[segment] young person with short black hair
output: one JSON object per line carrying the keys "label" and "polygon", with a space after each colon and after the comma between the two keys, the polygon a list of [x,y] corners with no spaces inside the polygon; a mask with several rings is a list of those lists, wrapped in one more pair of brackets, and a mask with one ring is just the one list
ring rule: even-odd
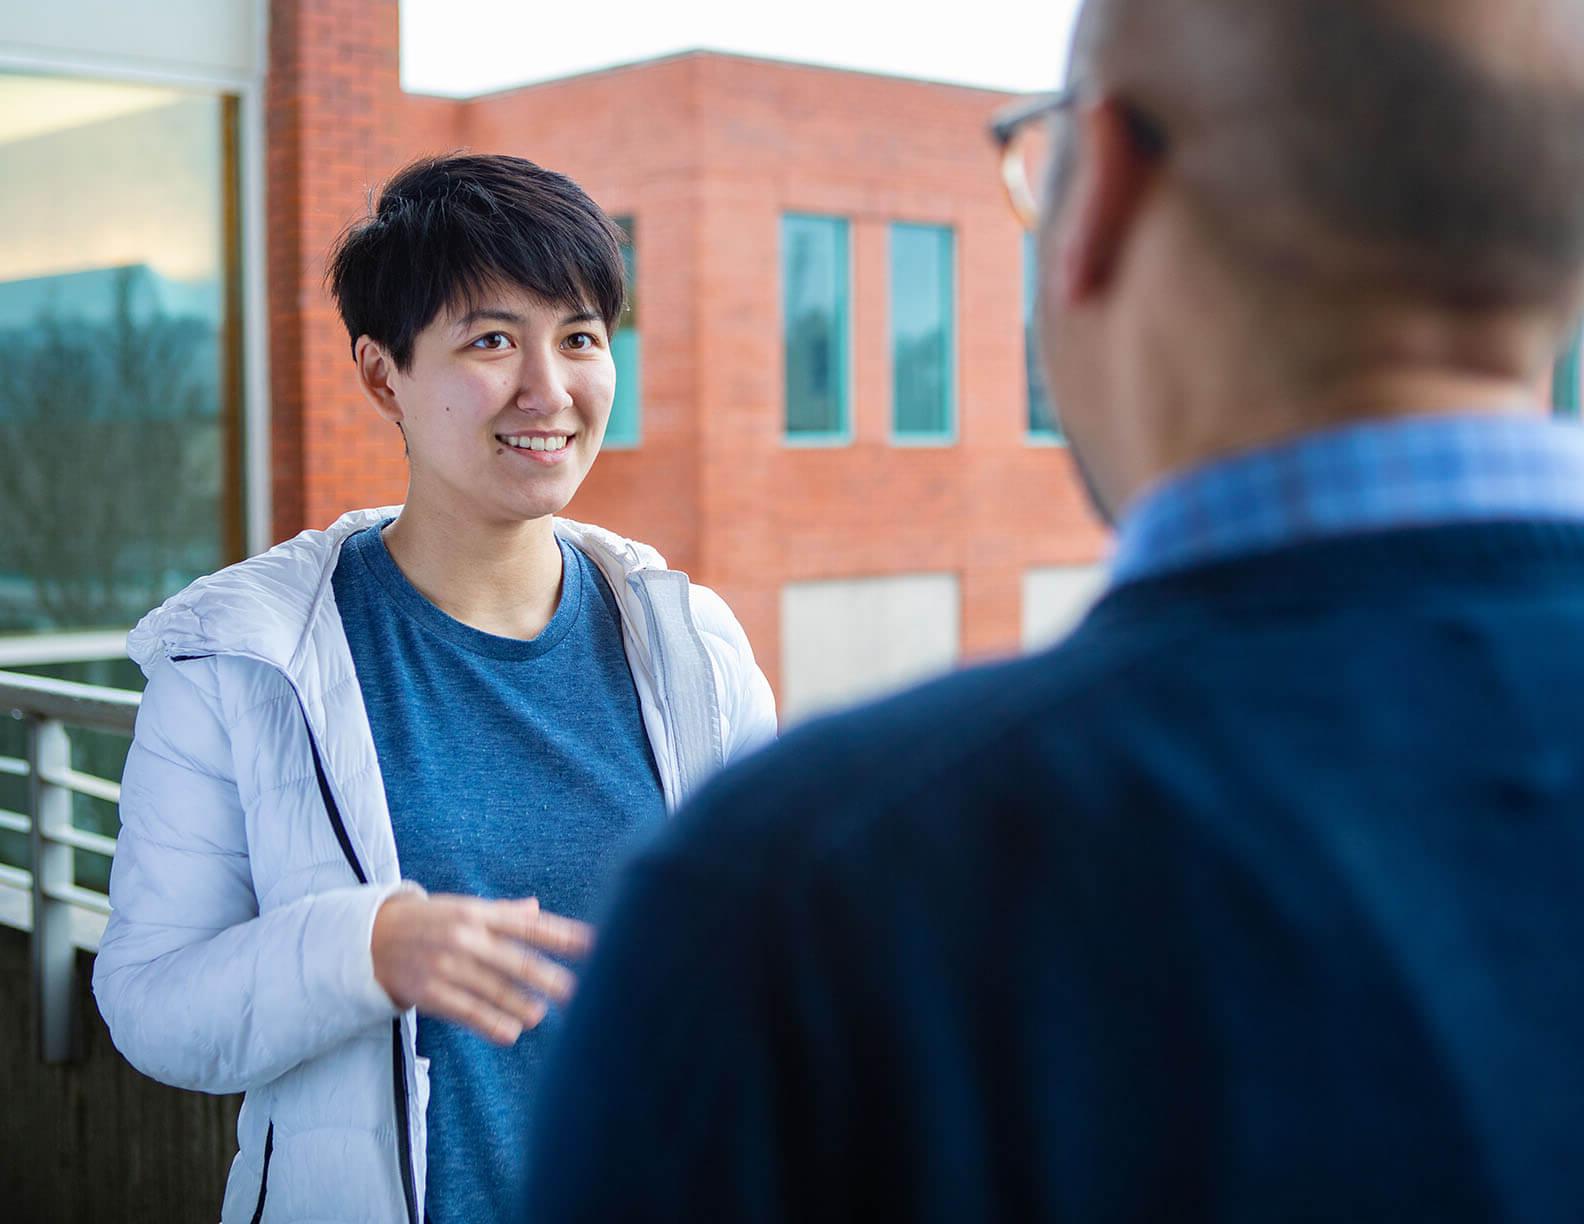
{"label": "young person with short black hair", "polygon": [[742,630],[724,603],[642,545],[559,517],[599,453],[616,386],[610,344],[625,298],[618,230],[573,181],[514,157],[456,155],[416,162],[387,183],[374,210],[339,241],[329,271],[365,398],[403,434],[411,474],[405,506],[356,512],[192,585],[142,621],[128,646],[150,678],[125,776],[110,920],[95,969],[95,992],[118,1047],[143,1072],[179,1087],[246,1094],[222,1220],[479,1221],[514,1218],[524,1189],[526,1122],[550,1029],[574,982],[565,962],[587,950],[596,899],[616,859],[716,768],[774,737],[774,702]]}

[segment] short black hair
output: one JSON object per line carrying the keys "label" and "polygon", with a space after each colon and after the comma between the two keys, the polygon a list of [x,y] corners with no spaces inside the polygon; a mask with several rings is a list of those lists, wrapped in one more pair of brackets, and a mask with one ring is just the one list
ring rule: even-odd
{"label": "short black hair", "polygon": [[456,153],[414,160],[386,182],[365,216],[349,226],[336,241],[328,262],[327,279],[353,346],[365,334],[385,348],[401,371],[410,368],[416,337],[444,310],[475,305],[483,293],[498,285],[516,286],[548,302],[595,310],[613,332],[623,309],[626,291],[620,229],[572,179],[515,156]]}

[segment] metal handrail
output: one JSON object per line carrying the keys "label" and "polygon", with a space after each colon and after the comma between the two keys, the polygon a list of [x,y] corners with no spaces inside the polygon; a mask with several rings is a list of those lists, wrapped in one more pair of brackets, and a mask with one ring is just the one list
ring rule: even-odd
{"label": "metal handrail", "polygon": [[0,672],[0,710],[9,709],[14,717],[30,716],[56,720],[81,728],[132,734],[141,694],[119,689],[43,678],[11,672]]}
{"label": "metal handrail", "polygon": [[95,951],[111,908],[107,895],[76,884],[74,854],[79,851],[112,858],[116,840],[72,825],[72,796],[80,794],[105,802],[119,803],[120,785],[72,768],[68,727],[132,735],[141,697],[135,692],[0,671],[0,709],[27,725],[27,759],[0,757],[0,775],[28,778],[29,801],[25,812],[0,811],[0,829],[30,835],[32,871],[0,864],[0,923],[31,931],[34,1004],[41,1057],[47,1062],[73,1061],[80,1055],[80,1027],[77,1015],[76,955],[79,948]]}
{"label": "metal handrail", "polygon": [[63,787],[76,793],[117,805],[120,801],[120,784],[69,768],[64,770],[45,770],[39,775],[49,783]]}

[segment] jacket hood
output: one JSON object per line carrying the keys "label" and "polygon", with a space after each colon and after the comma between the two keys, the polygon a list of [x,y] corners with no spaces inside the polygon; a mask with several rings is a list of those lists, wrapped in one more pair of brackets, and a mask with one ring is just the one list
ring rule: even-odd
{"label": "jacket hood", "polygon": [[[199,579],[143,617],[127,637],[127,655],[147,673],[171,656],[207,654],[241,655],[256,658],[294,675],[315,621],[326,599],[343,541],[359,531],[400,515],[402,506],[350,511],[325,530],[307,530],[265,552]],[[554,522],[556,535],[582,549],[614,582],[641,571],[665,571],[665,559],[654,549],[595,526],[558,518]]]}

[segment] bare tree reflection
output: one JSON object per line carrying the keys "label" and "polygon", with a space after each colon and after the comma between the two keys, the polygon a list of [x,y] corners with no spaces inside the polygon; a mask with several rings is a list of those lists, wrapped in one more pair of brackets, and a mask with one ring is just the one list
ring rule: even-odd
{"label": "bare tree reflection", "polygon": [[139,309],[137,269],[121,269],[114,278],[114,303],[107,322],[44,314],[31,327],[0,332],[0,632],[60,627],[77,628],[128,625],[190,578],[220,563],[221,447],[215,326],[198,317],[168,315],[156,307]]}

